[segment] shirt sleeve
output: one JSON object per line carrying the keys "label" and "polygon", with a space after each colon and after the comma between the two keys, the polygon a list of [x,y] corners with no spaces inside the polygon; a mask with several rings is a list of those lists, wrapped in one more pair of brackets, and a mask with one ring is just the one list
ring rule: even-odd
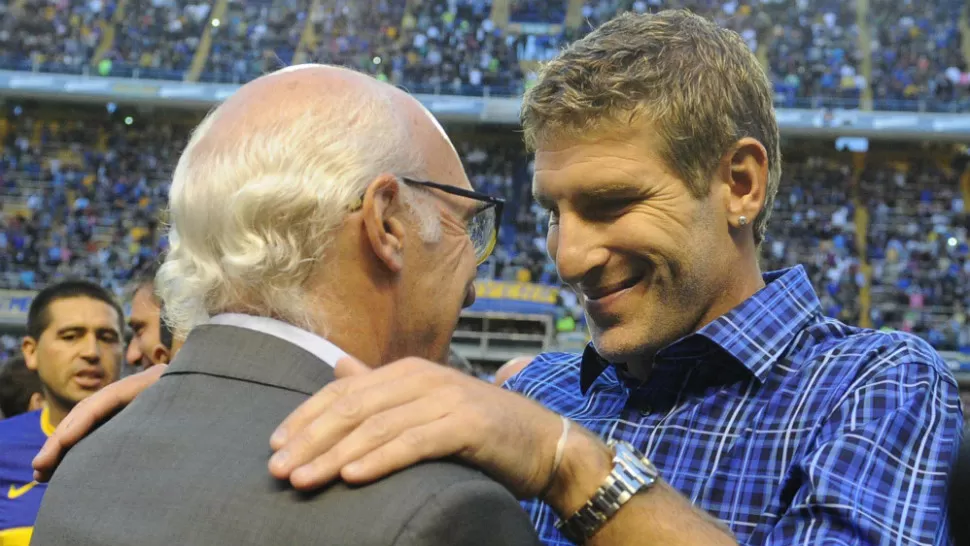
{"label": "shirt sleeve", "polygon": [[870,368],[847,389],[823,424],[817,440],[796,464],[789,478],[797,485],[788,508],[761,546],[835,546],[950,545],[946,511],[947,482],[958,453],[963,421],[957,385],[941,361]]}

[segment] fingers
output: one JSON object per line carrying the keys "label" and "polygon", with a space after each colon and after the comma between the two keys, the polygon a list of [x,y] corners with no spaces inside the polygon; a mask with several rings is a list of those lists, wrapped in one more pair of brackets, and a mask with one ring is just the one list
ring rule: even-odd
{"label": "fingers", "polygon": [[[443,383],[425,379],[425,383],[412,381],[416,377],[441,372],[440,366],[420,359],[408,359],[374,370],[367,369],[366,373],[358,367],[359,361],[349,357],[341,360],[338,366],[338,372],[350,375],[329,384],[303,403],[286,418],[274,432],[270,439],[270,447],[275,450],[281,449],[291,437],[304,429],[332,406],[336,400],[349,399],[359,392],[383,384],[392,385],[399,381],[404,381],[413,386],[415,391],[422,391]],[[380,402],[384,395],[396,390],[404,394],[404,390],[397,388],[384,388],[372,402]],[[345,413],[354,409],[351,401],[347,401],[345,406],[338,409]],[[361,406],[360,411],[366,411]]]}
{"label": "fingers", "polygon": [[394,439],[342,468],[339,476],[348,483],[359,484],[369,483],[422,461],[437,459],[452,455],[464,448],[467,442],[463,434],[456,432],[461,430],[459,421],[451,414],[439,420],[409,429],[403,432]]}
{"label": "fingers", "polygon": [[[289,477],[295,488],[308,490],[324,485],[340,477],[346,466],[370,457],[390,444],[403,443],[416,449],[405,450],[399,449],[388,453],[378,466],[370,462],[370,471],[375,479],[419,461],[434,454],[429,444],[415,444],[419,438],[427,434],[426,428],[448,417],[448,409],[430,399],[424,398],[376,415],[366,421],[330,449],[295,469]],[[449,437],[449,443],[460,442],[460,435],[452,433]]]}
{"label": "fingers", "polygon": [[[398,410],[420,397],[427,387],[428,381],[423,374],[414,374],[392,382],[386,382],[363,388],[348,388],[347,379],[333,383],[315,396],[317,400],[302,411],[298,419],[288,424],[289,428],[288,440],[279,444],[278,451],[270,460],[270,472],[279,479],[289,478],[291,472],[313,460],[327,454],[335,445],[348,435],[357,434],[356,429],[362,427],[377,436],[382,428],[388,430],[387,434],[396,434],[393,428],[406,420],[389,420],[380,414],[392,408]],[[422,408],[423,412],[410,417],[422,417],[427,415],[427,408]],[[398,411],[397,415],[406,412]]]}
{"label": "fingers", "polygon": [[39,481],[48,481],[62,458],[67,451],[96,428],[96,426],[127,405],[139,394],[157,381],[167,368],[167,365],[157,365],[106,387],[77,405],[59,425],[34,459],[35,479]]}

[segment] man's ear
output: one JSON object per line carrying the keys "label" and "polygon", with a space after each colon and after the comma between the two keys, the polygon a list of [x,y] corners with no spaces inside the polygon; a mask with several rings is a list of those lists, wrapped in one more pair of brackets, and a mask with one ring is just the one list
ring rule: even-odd
{"label": "man's ear", "polygon": [[171,355],[168,349],[161,344],[157,344],[152,350],[151,359],[152,364],[169,364],[171,360]]}
{"label": "man's ear", "polygon": [[769,165],[766,148],[757,140],[749,136],[739,140],[725,158],[727,176],[725,181],[728,187],[727,206],[728,220],[736,229],[743,225],[738,219],[743,216],[749,226],[763,209],[768,188]]}
{"label": "man's ear", "polygon": [[368,241],[375,255],[391,272],[398,273],[403,268],[405,235],[406,235],[405,225],[401,218],[401,213],[404,209],[399,183],[393,176],[383,175],[366,189],[361,210]]}
{"label": "man's ear", "polygon": [[37,355],[37,341],[33,338],[29,336],[23,337],[21,350],[25,360],[26,367],[31,370],[36,372],[38,368]]}

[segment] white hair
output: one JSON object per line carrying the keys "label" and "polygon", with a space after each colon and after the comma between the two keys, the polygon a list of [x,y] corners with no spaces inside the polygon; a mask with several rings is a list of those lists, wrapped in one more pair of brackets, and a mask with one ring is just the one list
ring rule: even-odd
{"label": "white hair", "polygon": [[[365,92],[351,100],[318,100],[301,115],[290,115],[232,138],[232,145],[200,146],[224,108],[215,109],[195,130],[176,167],[169,195],[170,249],[156,279],[157,290],[164,303],[165,321],[180,338],[218,312],[234,311],[273,317],[318,332],[326,327],[319,320],[319,310],[310,311],[305,283],[316,265],[324,258],[336,231],[370,182],[384,173],[418,177],[424,172],[424,159],[412,143],[407,124],[386,93]],[[423,239],[436,240],[440,235],[440,222],[427,193],[401,185],[401,196],[415,214]]]}

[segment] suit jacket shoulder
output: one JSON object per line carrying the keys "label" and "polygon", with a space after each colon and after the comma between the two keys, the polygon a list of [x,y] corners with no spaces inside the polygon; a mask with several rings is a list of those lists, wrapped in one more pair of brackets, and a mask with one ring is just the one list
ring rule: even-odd
{"label": "suit jacket shoulder", "polygon": [[535,545],[537,540],[528,516],[509,492],[479,471],[448,461],[420,464],[360,488],[339,482],[312,494],[301,493],[272,478],[267,469],[270,433],[293,409],[324,384],[327,365],[277,339],[206,335],[211,345],[201,351],[200,337],[190,338],[165,376],[124,410],[69,451],[48,488],[33,537],[32,546],[172,546],[262,546],[270,543],[291,546],[422,546]]}
{"label": "suit jacket shoulder", "polygon": [[420,505],[404,525],[393,543],[394,546],[421,546],[434,544],[489,545],[498,543],[512,545],[539,545],[538,537],[529,519],[511,494],[500,485],[488,478],[459,481],[431,495],[424,504]]}

